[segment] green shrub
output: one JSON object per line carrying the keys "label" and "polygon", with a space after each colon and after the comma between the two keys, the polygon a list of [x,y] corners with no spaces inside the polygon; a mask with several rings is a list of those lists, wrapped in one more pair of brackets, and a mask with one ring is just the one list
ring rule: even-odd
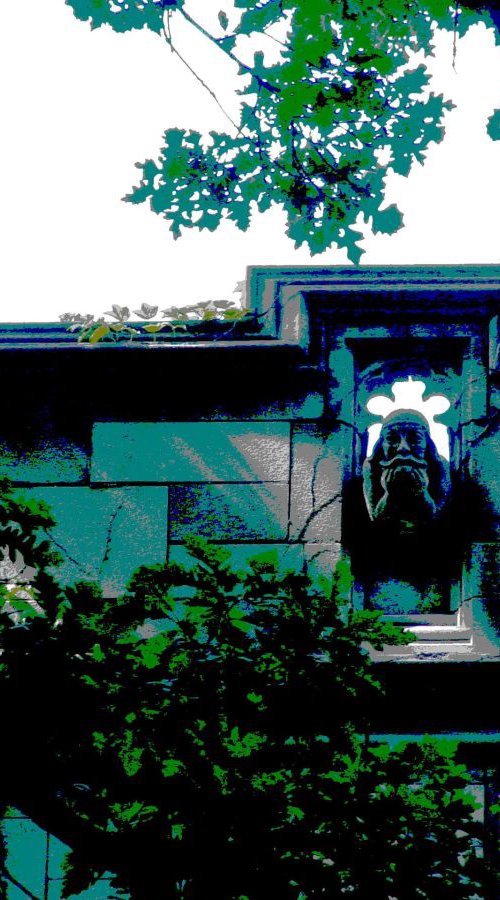
{"label": "green shrub", "polygon": [[[4,707],[6,759],[17,758],[36,803],[55,792],[58,812],[72,821],[73,848],[66,862],[64,896],[80,892],[106,871],[112,871],[115,890],[134,899],[216,897],[221,900],[324,897],[481,898],[482,863],[473,849],[478,827],[471,819],[473,803],[466,793],[467,774],[450,749],[428,742],[393,750],[370,743],[368,709],[381,689],[365,648],[408,639],[374,612],[353,612],[348,603],[351,576],[342,562],[332,578],[315,584],[305,572],[281,571],[272,553],[260,555],[239,572],[231,567],[227,551],[193,539],[189,545],[193,565],[159,565],[139,568],[122,598],[104,599],[97,585],[83,583],[63,590],[44,573],[51,556],[45,546],[36,577],[38,614],[1,618],[2,672],[8,695],[16,699]],[[33,752],[29,728],[35,728],[39,746],[34,774],[27,767]],[[26,723],[19,733],[19,708]],[[30,531],[45,524],[34,519]]]}

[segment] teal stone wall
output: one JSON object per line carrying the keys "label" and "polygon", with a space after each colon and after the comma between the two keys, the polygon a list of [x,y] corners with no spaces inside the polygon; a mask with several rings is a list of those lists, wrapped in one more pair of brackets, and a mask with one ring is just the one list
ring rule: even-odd
{"label": "teal stone wall", "polygon": [[341,429],[333,427],[327,430],[313,422],[295,426],[293,434],[291,479],[290,536],[293,540],[309,542],[328,542],[334,538],[340,541],[341,529],[342,491],[343,469],[342,464],[344,435]]}
{"label": "teal stone wall", "polygon": [[92,423],[88,454],[76,454],[73,444],[53,445],[42,475],[38,456],[33,453],[18,463],[13,455],[3,458],[4,473],[19,483],[23,492],[49,503],[57,523],[48,536],[64,559],[56,571],[64,585],[81,580],[97,580],[107,597],[122,594],[134,570],[141,564],[165,562],[187,537],[194,534],[233,547],[240,545],[248,557],[267,545],[275,547],[279,558],[309,560],[325,570],[334,566],[340,555],[340,536],[342,469],[340,463],[343,435],[341,430],[325,432],[316,423],[254,420],[201,422],[167,421],[99,421]]}
{"label": "teal stone wall", "polygon": [[8,441],[0,439],[0,477],[8,477],[20,483],[57,484],[74,484],[83,483],[88,476],[88,458],[84,449],[62,435],[60,437],[49,442],[36,439],[28,446],[24,443],[12,439]]}
{"label": "teal stone wall", "polygon": [[[265,418],[191,422],[179,421],[91,421],[86,425],[91,439],[79,447],[71,441],[52,442],[49,449],[28,451],[18,456],[12,442],[3,455],[2,472],[18,484],[21,493],[47,502],[57,522],[47,535],[63,558],[55,572],[63,584],[95,579],[109,598],[121,594],[138,565],[169,561],[189,563],[191,557],[183,543],[188,535],[196,534],[226,546],[234,568],[244,568],[250,558],[258,554],[286,569],[300,571],[306,562],[317,571],[332,571],[340,556],[341,473],[337,461],[339,435],[326,435],[315,423],[271,418],[269,409]],[[27,891],[40,900],[61,900],[64,858],[68,847],[17,809],[9,809],[3,825],[8,857],[7,900],[24,900]],[[116,895],[106,876],[73,900],[112,900]]]}
{"label": "teal stone wall", "polygon": [[96,482],[156,483],[175,482],[283,482],[288,479],[290,451],[290,424],[280,422],[150,422],[128,423],[95,423],[93,431],[93,442],[91,466],[91,481]]}
{"label": "teal stone wall", "polygon": [[259,541],[263,540],[278,541],[287,539],[289,484],[260,483],[252,485],[230,484],[171,486],[171,511],[170,534],[171,541],[182,541],[189,535],[197,534],[205,538],[220,541]]}
{"label": "teal stone wall", "polygon": [[470,476],[474,483],[480,486],[486,505],[493,515],[495,530],[500,538],[500,506],[498,500],[500,496],[500,409],[496,414],[497,420],[496,427],[492,427],[495,423],[489,422],[486,433],[480,434],[485,431],[485,426],[481,429],[476,429],[477,434],[474,438],[468,460],[468,469]]}
{"label": "teal stone wall", "polygon": [[79,487],[57,486],[23,489],[23,493],[44,501],[49,505],[56,520],[56,526],[47,534],[62,557],[62,564],[56,568],[58,578],[66,585],[85,580],[95,580],[101,584],[105,596],[116,596],[123,592],[132,572],[140,565],[166,561],[168,521],[168,487],[142,485],[115,487]]}
{"label": "teal stone wall", "polygon": [[[415,644],[372,653],[388,689],[373,716],[382,735],[443,733],[492,735],[482,757],[474,743],[467,765],[485,766],[484,785],[494,784],[500,728],[498,705],[491,702],[500,659],[500,359],[498,349],[499,269],[488,267],[305,269],[275,267],[250,271],[250,300],[264,326],[258,339],[212,342],[141,341],[121,346],[84,346],[62,326],[0,326],[0,377],[16,389],[7,399],[0,428],[0,476],[8,476],[24,493],[47,501],[58,522],[48,535],[64,559],[57,573],[63,584],[96,579],[108,598],[121,595],[137,565],[167,561],[190,562],[184,540],[194,533],[226,547],[235,568],[244,567],[251,557],[262,553],[285,568],[331,573],[341,556],[349,554],[348,528],[359,536],[358,522],[367,515],[360,485],[369,423],[368,398],[381,393],[389,397],[394,381],[409,376],[423,379],[430,393],[443,393],[452,402],[448,420],[454,482],[467,539],[460,572],[453,586],[454,605],[442,621],[430,615],[417,623]],[[12,880],[7,900],[27,897],[16,880],[39,899],[60,900],[64,844],[13,809],[4,822]],[[109,885],[105,878],[79,900],[110,900]],[[352,603],[362,605],[361,592],[354,588]]]}

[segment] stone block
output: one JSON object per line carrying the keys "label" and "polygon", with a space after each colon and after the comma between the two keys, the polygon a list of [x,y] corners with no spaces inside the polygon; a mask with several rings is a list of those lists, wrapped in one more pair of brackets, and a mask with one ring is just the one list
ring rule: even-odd
{"label": "stone block", "polygon": [[[6,843],[7,857],[7,863],[10,874],[33,896],[44,897],[44,882],[47,842],[46,833],[33,822],[11,809],[11,814],[3,820],[2,825]],[[9,899],[26,897],[25,893],[10,883],[8,890]]]}
{"label": "stone block", "polygon": [[498,578],[498,574],[500,567],[500,545],[496,543],[477,542],[472,544],[464,573],[464,599],[477,598],[483,598],[491,594],[497,604],[500,599],[500,586]]}
{"label": "stone block", "polygon": [[482,493],[483,502],[486,506],[484,519],[490,521],[494,533],[500,536],[500,428],[485,437],[477,436],[470,450],[469,471],[473,484],[478,485]]}
{"label": "stone block", "polygon": [[66,483],[71,484],[79,483],[85,480],[88,474],[88,461],[86,452],[78,445],[61,437],[60,441],[42,442],[28,450],[25,444],[17,444],[13,441],[0,440],[0,477],[5,477],[15,483],[46,484]]}
{"label": "stone block", "polygon": [[478,608],[483,611],[490,626],[489,636],[499,649],[500,647],[500,581],[499,577],[500,567],[500,543],[477,543],[471,545],[469,558],[465,567],[463,588],[465,600],[471,600],[475,605],[476,619]]}
{"label": "stone block", "polygon": [[328,389],[328,404],[331,412],[344,421],[351,421],[353,417],[352,402],[355,373],[354,357],[352,351],[344,346],[340,346],[330,351],[328,359],[328,367],[330,375]]}
{"label": "stone block", "polygon": [[342,487],[343,451],[342,440],[346,438],[340,430],[325,434],[317,425],[305,425],[294,430],[292,440],[292,460],[290,522],[290,540],[330,542],[340,535],[341,519],[341,493]]}
{"label": "stone block", "polygon": [[57,523],[49,535],[63,557],[63,564],[57,568],[57,577],[65,584],[81,580],[96,580],[102,585],[105,596],[115,596],[122,592],[132,573],[140,564],[151,564],[165,561],[166,551],[168,508],[168,487],[138,487],[108,488],[65,487],[33,488],[23,492],[47,502],[51,508]]}
{"label": "stone block", "polygon": [[93,452],[91,478],[95,482],[235,482],[284,481],[289,478],[289,424],[282,422],[155,422],[149,423],[95,423],[93,435]]}
{"label": "stone block", "polygon": [[286,539],[288,516],[288,484],[261,483],[254,485],[247,484],[177,485],[171,487],[170,520],[170,540],[181,542],[189,535],[198,535],[214,541],[278,541]]}
{"label": "stone block", "polygon": [[332,541],[327,543],[318,542],[304,544],[304,552],[308,570],[312,577],[318,575],[331,576],[342,556],[341,546],[339,541]]}

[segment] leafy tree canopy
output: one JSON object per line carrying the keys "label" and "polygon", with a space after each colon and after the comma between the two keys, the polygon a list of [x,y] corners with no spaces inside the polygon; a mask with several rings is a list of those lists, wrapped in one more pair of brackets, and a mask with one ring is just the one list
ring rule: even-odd
{"label": "leafy tree canopy", "polygon": [[[253,900],[268,896],[297,900],[315,897],[425,897],[430,900],[483,898],[489,873],[473,847],[482,830],[470,817],[475,804],[467,791],[468,776],[450,746],[408,744],[396,752],[368,741],[369,712],[381,689],[364,648],[365,641],[380,649],[387,642],[407,643],[407,636],[376,613],[349,608],[350,572],[342,562],[333,577],[313,582],[305,572],[282,570],[276,552],[261,554],[236,571],[227,552],[194,537],[188,544],[191,563],[142,567],[135,573],[123,597],[105,599],[96,584],[84,583],[63,589],[54,582],[38,582],[38,610],[0,619],[0,672],[3,688],[2,796],[14,797],[25,791],[29,808],[56,802],[61,821],[71,821],[72,850],[66,861],[62,897],[75,896],[109,870],[118,895],[140,900],[215,896],[224,900]],[[23,527],[27,536],[51,525],[46,509],[32,508]],[[28,515],[23,502],[17,507],[9,495],[9,521]],[[23,778],[12,778],[12,759]],[[36,767],[33,763],[33,735],[37,742]],[[40,559],[38,569],[41,576],[48,559]]]}
{"label": "leafy tree canopy", "polygon": [[[371,225],[374,233],[394,233],[402,224],[402,214],[395,205],[384,207],[384,180],[389,168],[406,177],[414,160],[423,161],[428,145],[443,138],[443,113],[452,105],[430,90],[428,70],[414,55],[419,49],[431,53],[433,30],[437,25],[461,35],[471,24],[482,19],[489,24],[500,23],[499,2],[454,4],[447,0],[287,0],[235,0],[220,11],[214,31],[209,31],[195,19],[196,4],[183,0],[66,0],[78,18],[89,21],[94,29],[106,24],[119,32],[146,27],[164,37],[178,55],[173,36],[177,17],[181,17],[239,65],[240,121],[232,121],[232,130],[204,135],[196,131],[173,128],[166,131],[159,159],[138,164],[143,180],[125,199],[136,204],[149,200],[153,211],[167,218],[175,238],[186,228],[215,230],[223,219],[230,219],[240,230],[247,230],[253,211],[266,212],[272,204],[282,205],[288,219],[287,231],[297,247],[305,242],[315,254],[337,242],[356,264],[362,252],[358,244],[360,218]],[[262,51],[254,51],[252,64],[243,63],[241,41],[257,35],[267,35],[270,46],[280,45],[279,61],[270,63]],[[491,120],[488,131],[493,139],[498,133],[497,117]],[[213,91],[181,56],[182,60],[219,103]],[[237,23],[230,30],[228,11]]]}

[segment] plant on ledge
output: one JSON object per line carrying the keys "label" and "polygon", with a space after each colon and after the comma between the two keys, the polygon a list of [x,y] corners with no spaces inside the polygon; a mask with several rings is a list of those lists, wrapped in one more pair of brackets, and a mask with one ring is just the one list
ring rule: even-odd
{"label": "plant on ledge", "polygon": [[[84,583],[62,590],[46,573],[48,548],[42,546],[35,607],[1,618],[1,669],[7,702],[4,706],[4,797],[46,817],[47,803],[53,816],[72,821],[72,849],[66,862],[64,897],[78,894],[108,870],[118,894],[138,900],[216,896],[228,900],[269,896],[289,898],[366,896],[480,898],[485,874],[473,848],[478,826],[472,822],[465,769],[454,761],[453,752],[427,741],[395,752],[370,743],[367,711],[381,692],[364,646],[409,640],[399,629],[382,622],[378,612],[352,612],[347,602],[351,576],[342,562],[332,579],[314,583],[305,572],[282,572],[272,554],[260,555],[239,572],[230,565],[227,551],[193,538],[188,544],[192,565],[168,564],[139,568],[122,598],[104,599],[97,585]],[[14,508],[11,493],[2,508],[31,535],[50,520],[46,509]],[[13,759],[20,778],[12,778]]]}
{"label": "plant on ledge", "polygon": [[61,322],[68,325],[69,332],[78,332],[78,341],[93,344],[110,342],[114,343],[134,340],[142,336],[154,341],[161,333],[163,338],[188,340],[194,338],[236,339],[244,335],[258,334],[261,326],[259,320],[262,316],[239,306],[232,301],[221,300],[200,302],[186,307],[173,307],[162,310],[163,321],[157,320],[158,307],[143,303],[140,308],[132,313],[129,308],[114,304],[111,310],[96,318],[93,314],[65,313],[59,317]]}

